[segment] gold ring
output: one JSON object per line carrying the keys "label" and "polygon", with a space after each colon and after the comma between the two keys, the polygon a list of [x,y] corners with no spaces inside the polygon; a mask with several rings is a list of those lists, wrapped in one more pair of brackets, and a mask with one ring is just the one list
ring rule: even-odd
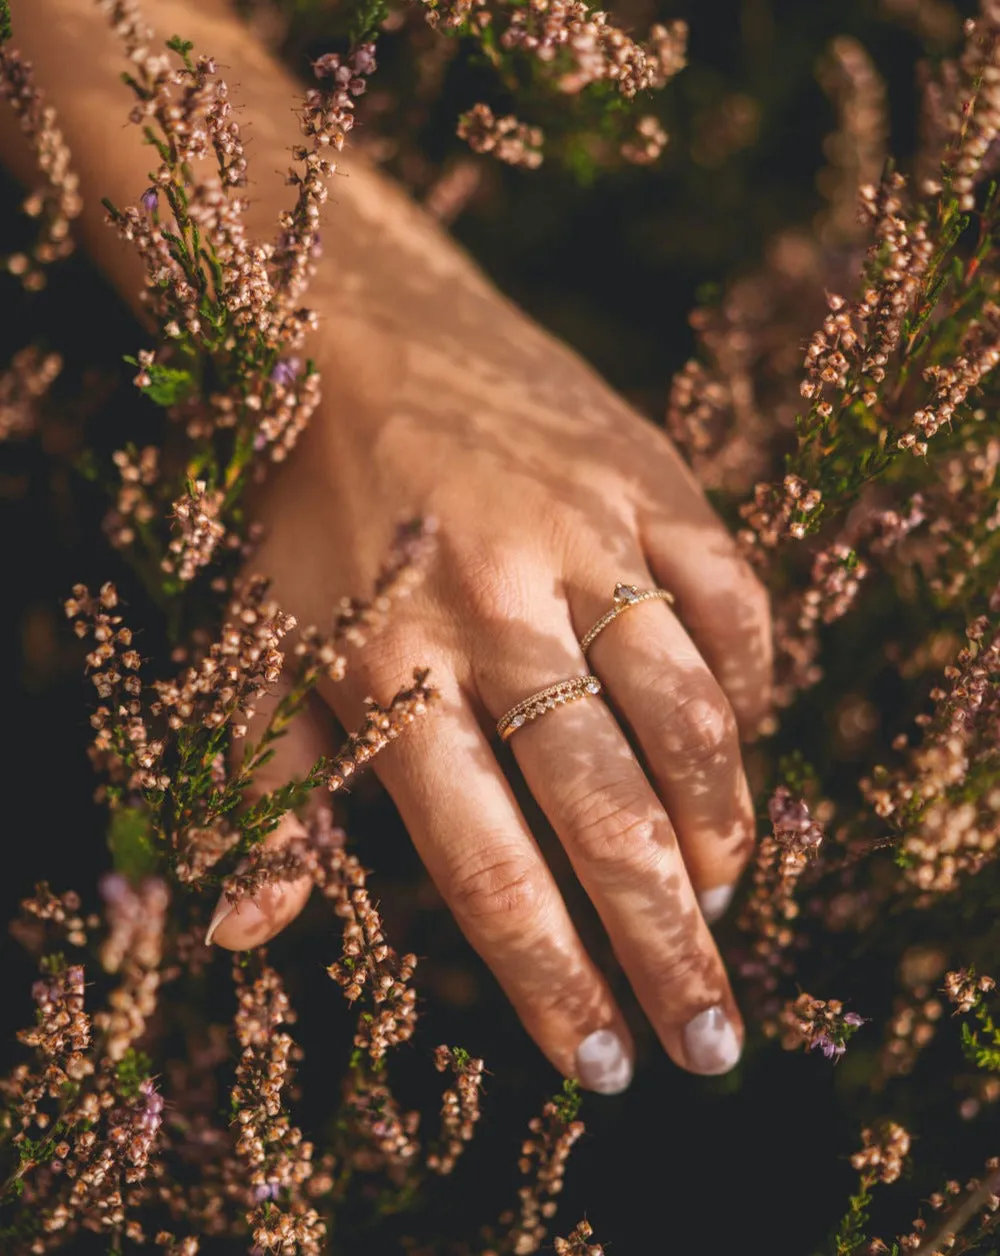
{"label": "gold ring", "polygon": [[527,697],[509,709],[497,723],[497,733],[503,741],[508,740],[518,728],[561,706],[589,696],[599,695],[603,689],[600,681],[595,675],[581,675],[557,682]]}
{"label": "gold ring", "polygon": [[615,587],[613,597],[613,606],[598,619],[580,641],[581,650],[585,654],[593,642],[610,623],[631,607],[653,599],[658,599],[673,603],[674,596],[666,590],[659,588],[640,590],[634,585],[619,583]]}

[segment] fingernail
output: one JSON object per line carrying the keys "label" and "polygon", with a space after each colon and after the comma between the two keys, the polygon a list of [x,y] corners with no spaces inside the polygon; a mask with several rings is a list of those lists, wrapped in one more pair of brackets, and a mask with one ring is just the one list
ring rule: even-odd
{"label": "fingernail", "polygon": [[741,1055],[741,1046],[736,1030],[721,1006],[716,1005],[698,1014],[684,1027],[683,1036],[686,1059],[692,1070],[705,1075],[715,1075],[725,1073],[734,1067]]}
{"label": "fingernail", "polygon": [[237,912],[249,935],[254,928],[266,923],[264,913],[253,899],[245,897],[234,905],[223,892],[218,902],[207,929],[205,939],[206,945],[211,945],[215,935],[224,922]]}
{"label": "fingernail", "polygon": [[579,1080],[585,1088],[603,1094],[616,1094],[626,1089],[632,1080],[633,1068],[629,1054],[620,1036],[612,1029],[600,1029],[590,1034],[579,1044],[576,1055]]}
{"label": "fingernail", "polygon": [[705,920],[710,925],[716,922],[724,915],[730,904],[735,892],[735,885],[721,885],[701,892],[698,896],[699,903]]}
{"label": "fingernail", "polygon": [[210,946],[216,932],[221,925],[235,911],[235,906],[228,898],[224,892],[219,899],[209,923],[205,937],[205,944]]}

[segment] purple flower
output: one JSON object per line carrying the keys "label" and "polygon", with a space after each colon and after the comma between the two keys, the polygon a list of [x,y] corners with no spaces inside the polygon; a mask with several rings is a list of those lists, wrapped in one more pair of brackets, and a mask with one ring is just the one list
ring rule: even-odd
{"label": "purple flower", "polygon": [[291,388],[297,380],[302,370],[302,362],[300,358],[292,356],[286,359],[279,360],[273,369],[270,377],[272,382],[284,388]]}
{"label": "purple flower", "polygon": [[820,1034],[813,1041],[810,1046],[810,1050],[820,1049],[826,1059],[837,1059],[844,1054],[846,1049],[844,1045],[837,1043],[826,1034]]}
{"label": "purple flower", "polygon": [[142,207],[146,212],[151,213],[157,209],[159,200],[158,193],[155,188],[150,187],[140,196],[140,203]]}
{"label": "purple flower", "polygon": [[854,1028],[858,1028],[865,1023],[866,1019],[855,1012],[848,1012],[843,1018],[845,1024]]}

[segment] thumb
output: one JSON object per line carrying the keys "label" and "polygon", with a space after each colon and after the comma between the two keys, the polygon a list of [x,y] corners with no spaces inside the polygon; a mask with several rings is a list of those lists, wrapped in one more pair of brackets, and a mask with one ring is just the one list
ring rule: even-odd
{"label": "thumb", "polygon": [[[308,874],[294,879],[274,881],[264,886],[256,895],[233,901],[223,892],[208,926],[206,941],[234,951],[249,949],[265,944],[298,916],[308,900],[313,882]],[[331,741],[329,712],[317,699],[311,696],[307,704],[276,743],[274,757],[255,773],[252,790],[248,794],[248,802],[296,778],[304,777],[319,757],[328,752]],[[307,836],[306,825],[292,812],[287,812],[265,842],[269,849],[278,850],[293,841]],[[251,727],[265,727],[273,709],[280,697],[280,690],[260,702]]]}

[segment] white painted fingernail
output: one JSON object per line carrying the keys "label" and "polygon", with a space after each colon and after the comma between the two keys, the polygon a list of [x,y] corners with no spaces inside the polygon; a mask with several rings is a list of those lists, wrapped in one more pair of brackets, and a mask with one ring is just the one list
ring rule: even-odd
{"label": "white painted fingernail", "polygon": [[604,1094],[616,1094],[626,1089],[632,1080],[633,1065],[624,1043],[618,1034],[610,1029],[600,1029],[590,1034],[579,1044],[576,1057],[580,1083],[587,1089]]}
{"label": "white painted fingernail", "polygon": [[715,1075],[725,1073],[735,1066],[741,1056],[741,1046],[736,1030],[721,1006],[716,1005],[698,1014],[685,1027],[683,1033],[686,1060],[692,1070],[705,1075]]}
{"label": "white painted fingernail", "polygon": [[716,922],[724,915],[732,900],[735,892],[735,885],[721,885],[701,892],[698,896],[699,903],[705,920],[710,925]]}
{"label": "white painted fingernail", "polygon": [[208,926],[205,937],[205,945],[211,945],[214,935],[223,922],[234,912],[235,906],[223,892],[219,899]]}

